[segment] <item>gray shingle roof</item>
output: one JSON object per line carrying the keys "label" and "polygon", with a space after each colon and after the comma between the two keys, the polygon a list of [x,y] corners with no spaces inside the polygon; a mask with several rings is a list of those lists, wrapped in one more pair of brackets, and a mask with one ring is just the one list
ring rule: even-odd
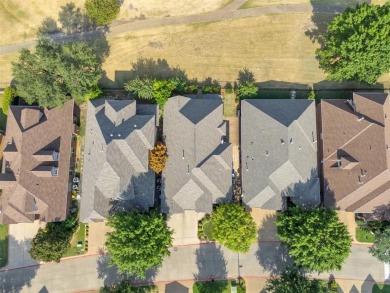
{"label": "gray shingle roof", "polygon": [[153,105],[142,105],[141,115],[138,111],[138,107],[135,100],[108,100],[100,99],[88,102],[82,185],[81,194],[82,195],[80,217],[81,221],[88,222],[102,220],[114,211],[134,207],[147,210],[154,205],[155,176],[153,171],[148,168],[149,151],[155,145],[157,107]]}
{"label": "gray shingle roof", "polygon": [[293,201],[297,204],[309,207],[318,205],[320,201],[319,182],[317,172],[317,144],[315,106],[314,101],[304,100],[246,100],[241,102],[241,154],[243,202],[250,207],[279,210],[283,208],[283,197],[291,196]]}
{"label": "gray shingle roof", "polygon": [[221,99],[193,99],[181,96],[177,96],[169,99],[164,108],[164,134],[168,155],[168,160],[163,175],[163,188],[162,211],[166,213],[179,213],[185,210],[194,210],[198,212],[211,212],[213,203],[231,200],[232,194],[231,181],[232,163],[232,149],[229,143],[221,144],[221,140],[226,134],[226,127],[223,121],[223,105]]}

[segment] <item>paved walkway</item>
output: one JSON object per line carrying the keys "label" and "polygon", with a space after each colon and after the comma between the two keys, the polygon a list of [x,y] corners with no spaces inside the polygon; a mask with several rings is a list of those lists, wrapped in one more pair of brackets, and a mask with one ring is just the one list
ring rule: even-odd
{"label": "paved walkway", "polygon": [[[228,19],[235,19],[249,17],[272,14],[289,13],[311,13],[313,10],[316,13],[340,13],[345,8],[338,6],[325,6],[327,5],[314,6],[307,4],[277,5],[272,5],[247,9],[237,9],[247,1],[241,0],[235,0],[230,4],[219,10],[201,14],[182,16],[177,16],[158,18],[151,18],[143,20],[129,21],[128,22],[118,21],[112,24],[109,29],[108,35],[112,36],[129,32],[164,26],[182,24],[189,24],[214,21],[220,21]],[[0,47],[0,55],[8,54],[17,52],[24,48],[33,48],[36,44],[36,39],[31,39],[22,42],[3,46]],[[92,33],[84,33],[79,36],[81,38],[91,39],[96,37],[96,34]],[[70,38],[70,37],[60,35],[57,37],[63,41]],[[78,37],[74,34],[71,38],[74,39]]]}
{"label": "paved walkway", "polygon": [[30,247],[30,243],[32,239],[36,234],[39,228],[44,228],[45,224],[40,224],[38,220],[33,223],[25,223],[13,224],[9,225],[9,236],[8,263],[3,269],[13,268],[17,267],[21,267],[38,264],[39,262],[31,258],[29,251]]}

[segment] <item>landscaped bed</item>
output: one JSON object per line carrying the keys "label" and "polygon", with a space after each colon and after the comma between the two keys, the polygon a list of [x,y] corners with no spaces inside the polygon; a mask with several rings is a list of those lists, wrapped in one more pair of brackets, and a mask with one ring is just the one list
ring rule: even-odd
{"label": "landscaped bed", "polygon": [[64,257],[79,255],[86,253],[87,249],[88,245],[87,247],[86,236],[87,224],[83,223],[80,223],[78,228],[74,235],[73,236],[71,242],[71,246],[67,252],[65,253]]}
{"label": "landscaped bed", "polygon": [[0,225],[0,267],[4,267],[7,263],[8,261],[8,225]]}
{"label": "landscaped bed", "polygon": [[213,228],[212,224],[211,217],[210,215],[206,215],[198,224],[198,237],[200,240],[207,241],[214,241],[213,237],[212,236]]}
{"label": "landscaped bed", "polygon": [[236,280],[225,280],[203,281],[198,281],[194,283],[193,288],[193,293],[204,293],[208,292],[223,293],[230,293],[231,291],[232,286],[237,288],[237,292],[240,293],[245,293],[246,291],[245,287],[245,283],[243,279],[240,279],[240,286]]}

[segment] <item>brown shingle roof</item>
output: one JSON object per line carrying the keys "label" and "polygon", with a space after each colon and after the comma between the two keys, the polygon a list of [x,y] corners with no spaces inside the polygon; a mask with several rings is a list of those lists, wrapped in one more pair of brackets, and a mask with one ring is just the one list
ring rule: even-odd
{"label": "brown shingle roof", "polygon": [[[32,222],[38,214],[40,219],[47,222],[52,221],[65,220],[69,210],[69,194],[68,189],[71,145],[73,129],[73,114],[74,104],[73,100],[66,103],[62,108],[48,109],[41,109],[37,107],[11,106],[8,114],[6,134],[6,146],[4,152],[4,160],[2,172],[0,176],[0,186],[3,190],[1,198],[2,204],[2,212],[0,216],[0,223]],[[58,170],[58,176],[53,176],[53,170]],[[54,151],[59,153],[59,157],[53,157]]]}
{"label": "brown shingle roof", "polygon": [[390,174],[389,170],[390,156],[389,142],[390,136],[390,107],[388,94],[378,93],[353,93],[353,101],[331,100],[322,100],[320,107],[320,113],[322,129],[321,134],[321,152],[324,184],[325,205],[333,205],[347,211],[370,213],[374,207],[368,203],[379,197],[383,203],[387,204],[390,200],[390,194],[385,192],[390,186]]}

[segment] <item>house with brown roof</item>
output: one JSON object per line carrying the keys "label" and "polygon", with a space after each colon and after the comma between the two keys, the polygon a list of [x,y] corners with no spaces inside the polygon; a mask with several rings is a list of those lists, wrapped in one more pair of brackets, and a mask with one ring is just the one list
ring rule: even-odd
{"label": "house with brown roof", "polygon": [[384,93],[353,93],[353,100],[322,100],[318,108],[318,121],[320,136],[319,146],[323,179],[322,185],[325,205],[357,213],[371,213],[377,207],[390,202],[390,108],[389,95]]}
{"label": "house with brown roof", "polygon": [[75,131],[74,118],[74,101],[70,100],[62,108],[44,109],[39,107],[11,106],[9,110],[7,121],[5,148],[3,154],[2,171],[0,175],[0,189],[2,189],[0,212],[0,223],[7,224],[30,222],[37,220],[48,222],[64,220],[68,216],[71,199],[70,192],[71,181],[69,175],[71,163],[73,159],[73,152],[74,142],[73,135]]}

